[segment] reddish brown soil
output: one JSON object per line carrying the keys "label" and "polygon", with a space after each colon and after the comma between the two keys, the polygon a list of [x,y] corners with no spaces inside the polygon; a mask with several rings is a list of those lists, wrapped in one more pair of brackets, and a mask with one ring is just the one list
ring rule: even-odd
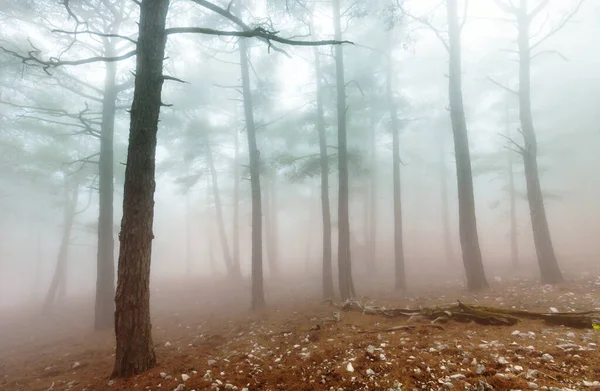
{"label": "reddish brown soil", "polygon": [[[452,383],[454,389],[486,389],[484,381],[496,390],[531,389],[533,381],[539,386],[591,390],[600,388],[584,386],[582,382],[600,380],[599,333],[594,331],[552,327],[536,321],[522,321],[515,327],[486,326],[448,322],[442,330],[421,326],[413,330],[390,332],[377,331],[388,327],[405,323],[407,319],[388,319],[372,315],[342,312],[340,323],[325,324],[322,330],[311,331],[317,320],[331,315],[335,308],[320,302],[315,287],[286,283],[269,289],[269,309],[258,316],[247,312],[249,287],[247,282],[237,284],[221,281],[191,280],[166,284],[152,291],[154,336],[159,366],[132,379],[109,381],[113,360],[114,342],[112,332],[90,332],[92,305],[87,301],[69,304],[65,310],[41,317],[34,308],[0,315],[0,390],[166,390],[171,391],[184,383],[184,390],[235,389],[268,390],[387,390],[402,382],[404,389],[443,390]],[[493,281],[491,290],[478,295],[467,294],[458,286],[433,290],[421,289],[407,298],[381,293],[373,302],[378,305],[412,308],[454,302],[458,299],[464,302],[548,311],[550,305],[561,311],[593,309],[600,298],[600,280],[590,275],[582,275],[556,287],[542,287],[534,281],[515,280]],[[511,334],[516,330],[535,333],[535,339],[527,339]],[[538,370],[537,375],[527,380],[527,370]],[[552,355],[553,360],[542,360],[543,353]],[[182,374],[190,375],[189,381],[182,381]],[[477,374],[477,365],[483,365],[483,371]],[[348,363],[352,363],[353,372],[347,371]]]}

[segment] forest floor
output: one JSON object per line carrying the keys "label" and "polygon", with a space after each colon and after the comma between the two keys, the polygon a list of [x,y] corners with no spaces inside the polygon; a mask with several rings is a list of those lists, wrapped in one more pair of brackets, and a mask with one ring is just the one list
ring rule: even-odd
{"label": "forest floor", "polygon": [[[240,390],[432,390],[461,389],[480,390],[600,390],[600,331],[549,326],[540,321],[522,320],[515,326],[489,326],[449,321],[441,329],[425,326],[430,322],[417,321],[415,329],[388,331],[384,329],[407,323],[407,318],[392,318],[341,311],[340,322],[326,323],[318,330],[313,330],[320,319],[331,317],[336,308],[324,303],[297,284],[295,290],[279,288],[280,294],[269,294],[269,309],[259,316],[248,313],[247,281],[232,293],[231,284],[210,280],[190,280],[185,284],[164,284],[152,290],[154,338],[159,365],[140,376],[125,380],[109,380],[114,357],[114,341],[111,331],[91,333],[89,303],[70,303],[68,310],[41,318],[33,309],[0,316],[0,391],[77,390]],[[600,278],[597,273],[569,276],[569,281],[555,286],[542,286],[533,279],[490,279],[491,290],[471,295],[458,286],[423,289],[401,298],[390,293],[360,300],[405,309],[460,302],[548,312],[551,306],[562,312],[589,310],[600,307]]]}

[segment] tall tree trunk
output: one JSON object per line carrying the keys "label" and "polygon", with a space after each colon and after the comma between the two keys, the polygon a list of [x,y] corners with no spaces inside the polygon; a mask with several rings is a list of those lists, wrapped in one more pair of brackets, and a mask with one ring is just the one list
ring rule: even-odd
{"label": "tall tree trunk", "polygon": [[443,234],[444,247],[446,264],[454,266],[454,252],[452,243],[452,239],[450,223],[450,213],[449,209],[450,200],[448,194],[448,186],[447,171],[445,159],[445,130],[442,130],[439,140],[440,166],[439,168],[440,182],[440,194]]}
{"label": "tall tree trunk", "polygon": [[273,250],[272,232],[271,221],[272,223],[271,212],[271,199],[270,188],[271,184],[268,177],[264,177],[264,181],[262,183],[263,211],[263,222],[264,226],[263,235],[263,239],[266,246],[266,256],[269,267],[269,272],[270,276],[275,276],[277,273],[277,267],[275,262]]}
{"label": "tall tree trunk", "polygon": [[234,188],[233,211],[233,266],[236,274],[241,276],[240,259],[240,250],[239,227],[239,214],[240,192],[240,175],[241,177],[239,159],[239,133],[236,129],[235,133],[234,170]]}
{"label": "tall tree trunk", "polygon": [[397,110],[393,94],[393,84],[392,54],[391,45],[388,55],[386,93],[386,97],[391,119],[391,123],[393,150],[393,186],[394,208],[394,233],[395,265],[395,289],[398,291],[403,291],[407,289],[406,280],[403,241],[402,207],[401,200],[401,188],[400,167],[401,161],[399,147],[399,140],[400,122],[398,118]]}
{"label": "tall tree trunk", "polygon": [[121,224],[115,318],[116,354],[112,377],[125,377],[138,374],[156,366],[156,360],[151,333],[149,284],[153,230],[155,179],[155,162],[158,126],[161,103],[161,95],[164,78],[162,73],[166,42],[165,27],[170,0],[145,0],[140,2],[140,17],[137,49],[135,87],[130,117],[131,117],[128,152],[125,175],[123,206],[123,215]]}
{"label": "tall tree trunk", "polygon": [[[115,87],[116,83],[117,63],[108,61],[105,65],[105,78],[102,108],[99,165],[99,210],[97,256],[97,274],[95,304],[95,330],[107,329],[114,326],[114,296],[115,292],[114,281],[114,215],[113,211],[114,205],[114,157],[113,146],[117,91]],[[115,56],[114,43],[108,39],[105,45],[105,56],[110,57]]]}
{"label": "tall tree trunk", "polygon": [[[343,50],[342,45],[335,45],[335,52],[337,101],[338,143],[338,157],[339,185],[338,208],[338,268],[340,296],[343,301],[355,296],[352,278],[351,263],[350,240],[349,203],[349,180],[347,150],[347,134],[346,99]],[[341,41],[342,37],[340,4],[340,0],[332,0],[335,39]]]}
{"label": "tall tree trunk", "polygon": [[530,30],[530,19],[528,13],[528,0],[521,0],[519,17],[518,21],[519,29],[518,43],[519,55],[519,115],[524,141],[523,159],[527,189],[527,193],[536,252],[541,275],[541,283],[546,284],[560,283],[563,279],[554,250],[547,219],[539,175],[537,160],[537,143],[531,108],[531,50],[529,38]]}
{"label": "tall tree trunk", "polygon": [[319,145],[321,180],[321,192],[320,196],[321,200],[322,226],[322,294],[324,299],[333,298],[334,294],[332,267],[332,237],[331,218],[329,194],[329,162],[327,150],[327,141],[325,129],[325,125],[323,101],[322,79],[319,52],[316,46],[313,49],[315,64],[315,73],[317,93],[317,113],[316,124],[319,140]]}
{"label": "tall tree trunk", "polygon": [[223,215],[221,199],[216,168],[214,162],[209,136],[206,130],[202,130],[204,139],[206,158],[207,164],[210,171],[210,176],[212,180],[212,189],[215,205],[217,223],[222,250],[227,273],[232,277],[234,270],[232,263],[231,255],[227,237]]}
{"label": "tall tree trunk", "polygon": [[[511,262],[514,269],[519,265],[518,232],[517,223],[516,198],[516,194],[514,174],[513,156],[514,152],[510,150],[507,150],[507,161],[508,183],[508,187],[510,203],[510,236]],[[508,97],[507,97],[505,109],[506,119],[506,131],[507,137],[511,138],[510,109]]]}
{"label": "tall tree trunk", "polygon": [[378,267],[377,254],[377,235],[378,215],[377,208],[378,204],[377,200],[378,196],[377,187],[378,180],[377,171],[377,154],[376,131],[376,120],[373,106],[372,108],[371,106],[370,121],[371,126],[369,134],[369,154],[370,158],[369,191],[369,203],[368,207],[369,211],[369,228],[367,245],[368,243],[368,260],[373,272],[376,272]]}
{"label": "tall tree trunk", "polygon": [[241,69],[246,127],[248,142],[250,166],[250,174],[252,206],[252,291],[251,306],[253,310],[259,310],[265,307],[263,272],[262,239],[262,212],[261,197],[259,152],[256,137],[256,129],[254,121],[252,100],[250,86],[250,82],[248,52],[246,40],[243,38],[239,40],[239,45]]}
{"label": "tall tree trunk", "polygon": [[60,294],[61,287],[66,285],[67,262],[72,229],[77,207],[79,192],[79,183],[68,182],[73,179],[65,178],[65,200],[62,236],[57,257],[57,261],[55,271],[47,294],[43,306],[43,311],[48,312],[55,305],[57,298]]}
{"label": "tall tree trunk", "polygon": [[268,189],[270,202],[269,206],[270,210],[270,239],[271,253],[273,259],[270,264],[271,271],[276,275],[280,273],[279,266],[280,262],[279,255],[279,226],[278,221],[279,211],[277,194],[277,172],[275,169],[270,176],[270,185]]}
{"label": "tall tree trunk", "polygon": [[459,207],[459,224],[461,245],[468,289],[472,291],[484,289],[488,287],[483,265],[477,230],[472,174],[467,127],[463,104],[461,58],[461,29],[458,18],[457,0],[447,0],[447,9],[449,41],[449,90],[450,112],[453,131],[456,161]]}

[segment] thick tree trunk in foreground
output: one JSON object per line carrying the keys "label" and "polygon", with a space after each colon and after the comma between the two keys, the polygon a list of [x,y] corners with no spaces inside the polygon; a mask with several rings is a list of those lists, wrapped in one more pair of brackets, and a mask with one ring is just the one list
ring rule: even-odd
{"label": "thick tree trunk in foreground", "polygon": [[521,0],[520,4],[518,45],[519,51],[519,105],[520,111],[519,115],[524,141],[523,156],[529,208],[537,257],[541,275],[541,283],[546,284],[560,283],[563,279],[554,250],[547,219],[539,175],[537,160],[537,143],[531,108],[531,50],[529,38],[530,30],[530,19],[526,0]]}
{"label": "thick tree trunk in foreground", "polygon": [[[55,271],[47,294],[43,306],[43,311],[47,312],[55,305],[57,296],[62,296],[66,291],[66,282],[67,262],[72,229],[77,207],[79,192],[79,183],[70,184],[66,182],[65,197],[65,201],[62,236],[57,257],[57,262]],[[61,293],[61,288],[63,293]]]}
{"label": "thick tree trunk in foreground", "polygon": [[206,159],[212,181],[212,187],[216,213],[217,223],[224,261],[227,271],[230,276],[233,275],[234,271],[229,245],[225,228],[220,192],[218,182],[217,171],[214,162],[209,136],[207,130],[202,129],[204,139]]}
{"label": "thick tree trunk in foreground", "polygon": [[321,179],[321,191],[320,196],[321,202],[322,224],[322,294],[324,299],[333,298],[334,294],[332,267],[332,237],[331,218],[329,194],[329,163],[327,149],[327,139],[325,129],[324,108],[323,106],[321,70],[319,52],[318,47],[313,47],[315,63],[315,71],[317,94],[317,113],[316,124],[319,140],[319,147]]}
{"label": "thick tree trunk in foreground", "polygon": [[254,121],[250,84],[248,53],[246,41],[243,37],[239,42],[240,57],[245,115],[249,152],[252,205],[252,291],[251,306],[253,310],[259,310],[265,307],[263,272],[262,239],[262,209],[261,198],[260,175],[259,152],[256,139],[256,129]]}
{"label": "thick tree trunk in foreground", "polygon": [[[99,211],[97,257],[97,273],[95,307],[95,330],[111,328],[114,324],[114,232],[113,202],[114,190],[114,157],[113,146],[117,91],[115,87],[116,82],[117,64],[112,61],[106,64],[101,126],[99,165]],[[106,56],[111,57],[115,55],[113,42],[105,45]]]}
{"label": "thick tree trunk in foreground", "polygon": [[170,0],[142,0],[140,7],[140,17],[137,50],[135,87],[131,115],[129,142],[124,185],[123,216],[121,224],[115,318],[116,354],[112,377],[125,377],[138,374],[156,366],[156,360],[151,333],[149,285],[153,229],[155,180],[155,161],[158,125],[161,103],[161,93],[164,80],[162,73],[166,39],[165,26]]}
{"label": "thick tree trunk in foreground", "polygon": [[[352,278],[351,263],[350,240],[349,205],[349,182],[347,150],[347,136],[346,99],[344,69],[343,49],[341,45],[336,45],[335,50],[337,105],[338,137],[338,160],[339,182],[338,209],[338,267],[340,295],[342,302],[355,296]],[[340,0],[333,0],[332,2],[335,39],[341,41],[342,37],[340,6]]]}
{"label": "thick tree trunk in foreground", "polygon": [[449,90],[450,112],[453,131],[456,161],[459,207],[459,224],[461,245],[468,289],[472,291],[483,289],[488,287],[485,275],[479,243],[477,228],[473,184],[467,127],[463,105],[461,63],[461,29],[458,18],[457,0],[447,0],[447,11],[449,34]]}
{"label": "thick tree trunk in foreground", "polygon": [[397,109],[394,102],[392,85],[393,81],[393,76],[391,52],[391,47],[388,55],[386,93],[386,97],[390,113],[393,148],[393,186],[394,220],[395,277],[395,289],[398,291],[403,291],[407,289],[406,280],[403,244],[403,233],[402,214],[401,191],[400,164],[399,138],[400,122],[398,118]]}

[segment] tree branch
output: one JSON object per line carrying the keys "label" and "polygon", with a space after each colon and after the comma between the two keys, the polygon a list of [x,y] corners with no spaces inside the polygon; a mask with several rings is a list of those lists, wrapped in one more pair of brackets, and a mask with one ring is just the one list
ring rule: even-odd
{"label": "tree branch", "polygon": [[166,35],[191,33],[211,35],[222,36],[232,36],[237,37],[252,38],[256,37],[264,39],[268,41],[274,41],[288,45],[299,46],[320,46],[342,44],[346,43],[353,44],[352,42],[348,41],[327,40],[313,41],[301,41],[279,37],[277,31],[268,31],[261,27],[258,27],[252,30],[240,31],[224,31],[207,28],[197,27],[175,27],[164,30]]}
{"label": "tree branch", "polygon": [[59,60],[53,57],[46,61],[40,59],[33,55],[40,52],[36,50],[28,52],[28,56],[24,56],[14,51],[1,47],[0,48],[1,50],[14,57],[18,58],[26,65],[41,65],[43,70],[50,75],[48,69],[61,66],[73,66],[99,62],[118,62],[129,58],[135,56],[137,51],[135,50],[130,51],[122,55],[113,57],[106,57],[98,56],[77,60]]}
{"label": "tree branch", "polygon": [[510,14],[517,15],[519,14],[519,9],[509,2],[507,3],[502,0],[493,0],[494,3],[501,9],[505,12]]}
{"label": "tree branch", "polygon": [[423,24],[433,31],[448,52],[451,50],[448,43],[442,34],[442,31],[437,28],[430,22],[426,19],[422,17],[417,17],[408,12],[402,5],[398,5],[399,9],[401,13],[410,18],[418,22]]}
{"label": "tree branch", "polygon": [[547,6],[550,0],[542,0],[527,16],[530,21]]}
{"label": "tree branch", "polygon": [[519,95],[519,92],[503,85],[495,80],[488,76],[487,79],[499,87],[513,94],[518,95]]}
{"label": "tree branch", "polygon": [[76,31],[69,31],[57,29],[53,29],[52,32],[54,33],[58,33],[70,35],[88,34],[102,37],[113,38],[118,38],[126,40],[134,44],[137,44],[137,41],[128,37],[117,34],[96,32],[88,30]]}
{"label": "tree branch", "polygon": [[541,51],[537,53],[530,56],[530,60],[532,60],[537,57],[544,54],[553,54],[558,56],[564,60],[565,61],[569,61],[568,58],[558,51],[556,50],[544,50],[546,51]]}
{"label": "tree branch", "polygon": [[564,16],[562,20],[543,37],[536,42],[531,44],[530,49],[533,50],[549,38],[551,37],[563,28],[573,17],[577,13],[581,7],[585,0],[579,0],[577,4],[572,11]]}
{"label": "tree branch", "polygon": [[523,155],[525,152],[525,148],[520,145],[511,138],[503,134],[499,133],[498,133],[500,136],[504,138],[517,148],[517,150],[510,148],[509,149],[513,150],[513,151]]}

